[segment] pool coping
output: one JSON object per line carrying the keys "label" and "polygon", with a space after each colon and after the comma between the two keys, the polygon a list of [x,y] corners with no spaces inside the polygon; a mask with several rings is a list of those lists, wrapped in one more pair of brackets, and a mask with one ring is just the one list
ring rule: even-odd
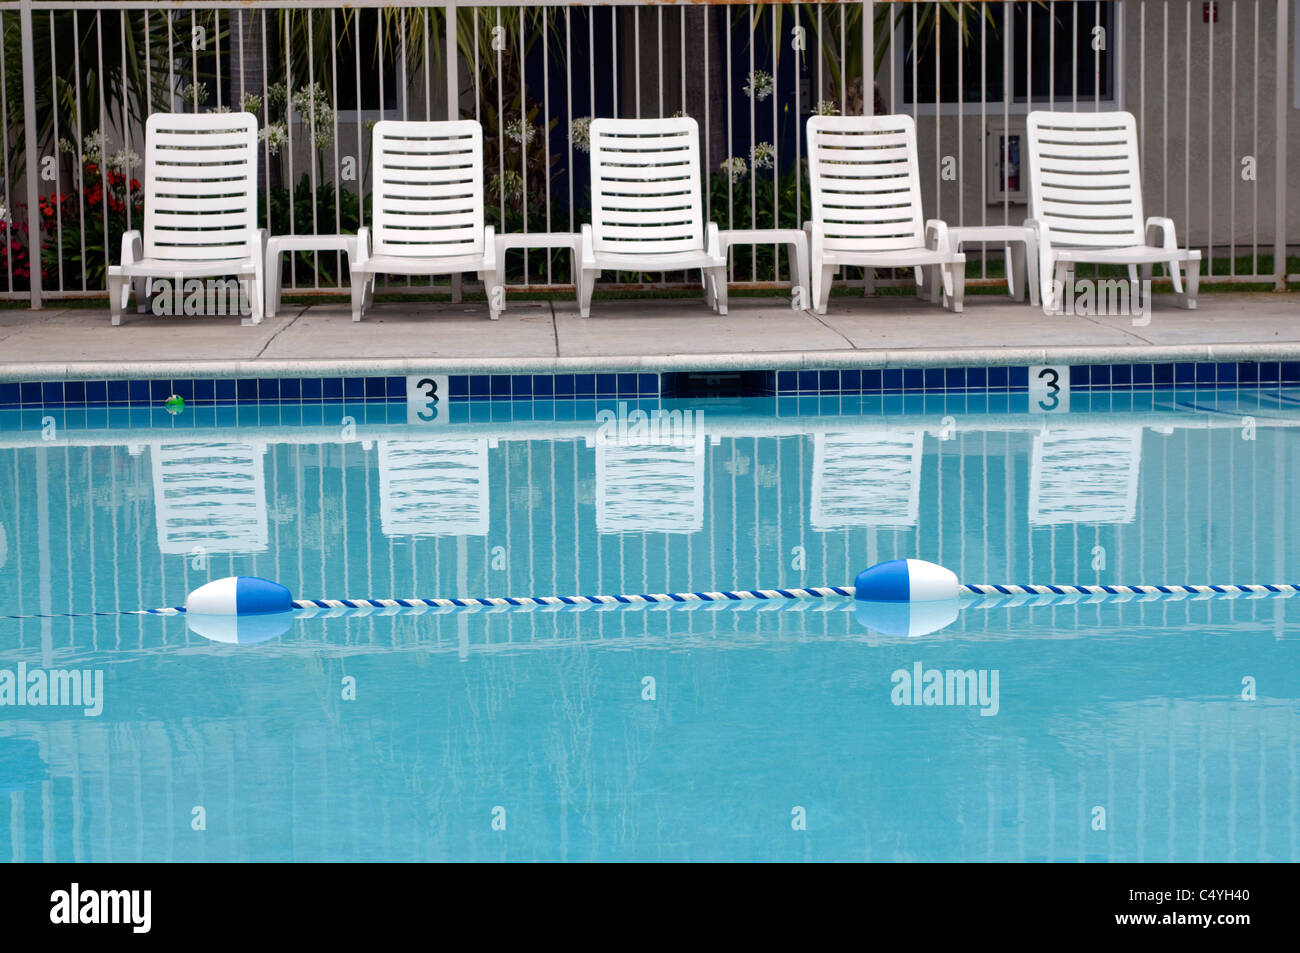
{"label": "pool coping", "polygon": [[1300,341],[1271,343],[1100,346],[1070,345],[1034,347],[862,349],[561,357],[314,359],[262,360],[52,362],[0,363],[0,381],[63,380],[103,380],[165,377],[170,378],[385,376],[416,374],[534,374],[588,372],[714,372],[999,366],[1300,360]]}

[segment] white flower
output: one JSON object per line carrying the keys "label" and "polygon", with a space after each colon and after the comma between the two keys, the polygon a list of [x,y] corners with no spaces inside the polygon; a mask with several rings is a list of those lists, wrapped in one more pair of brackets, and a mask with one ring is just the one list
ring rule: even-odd
{"label": "white flower", "polygon": [[774,83],[772,75],[765,71],[759,70],[750,72],[747,84],[742,88],[745,93],[758,101],[762,101],[772,94]]}
{"label": "white flower", "polygon": [[287,93],[285,84],[282,82],[278,82],[271,85],[267,90],[267,102],[269,107],[274,109],[284,105],[287,100]]}
{"label": "white flower", "polygon": [[133,151],[128,149],[122,149],[108,156],[105,161],[108,167],[126,172],[132,167],[138,166],[142,163],[139,155]]}
{"label": "white flower", "polygon": [[326,91],[320,83],[316,83],[309,87],[305,86],[300,88],[292,95],[292,108],[298,114],[301,122],[310,128],[314,125],[314,141],[317,148],[323,148],[332,142],[334,118],[334,113]]}
{"label": "white flower", "polygon": [[720,170],[729,177],[731,182],[735,183],[745,176],[748,172],[748,167],[746,161],[743,157],[729,157],[720,164]]}
{"label": "white flower", "polygon": [[208,92],[206,83],[201,82],[191,84],[181,91],[181,98],[196,108],[207,100]]}
{"label": "white flower", "polygon": [[270,155],[278,155],[279,151],[287,141],[288,135],[287,125],[283,122],[275,122],[267,125],[260,131],[259,136],[267,145]]}
{"label": "white flower", "polygon": [[572,119],[570,123],[569,136],[571,144],[581,152],[590,152],[590,125],[593,117],[586,116]]}
{"label": "white flower", "polygon": [[771,168],[773,164],[775,153],[773,145],[767,142],[760,142],[751,149],[751,160],[752,166],[755,170]]}
{"label": "white flower", "polygon": [[508,138],[525,146],[530,145],[536,133],[536,127],[520,118],[507,123],[505,127],[505,132]]}
{"label": "white flower", "polygon": [[822,100],[816,104],[815,113],[821,116],[834,116],[839,114],[839,110],[838,106],[834,100]]}
{"label": "white flower", "polygon": [[251,113],[256,115],[261,113],[262,107],[262,97],[254,93],[245,93],[240,100],[240,111]]}

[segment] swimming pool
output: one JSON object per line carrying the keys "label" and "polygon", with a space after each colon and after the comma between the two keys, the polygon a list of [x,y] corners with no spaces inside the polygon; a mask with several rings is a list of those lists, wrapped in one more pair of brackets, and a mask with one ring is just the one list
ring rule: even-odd
{"label": "swimming pool", "polygon": [[[158,408],[0,410],[0,672],[85,671],[100,682],[93,705],[0,705],[0,858],[8,860],[1079,860],[1293,860],[1297,851],[1298,599],[1164,600],[967,608],[944,629],[906,639],[863,625],[848,599],[667,606],[319,614],[242,645],[196,634],[182,617],[120,615],[116,610],[179,605],[198,584],[235,573],[278,579],[302,597],[565,595],[844,585],[870,563],[913,555],[948,566],[965,582],[1300,582],[1294,473],[1300,472],[1300,390],[1276,387],[1075,392],[1068,413],[1035,413],[1023,392],[673,400],[665,396],[493,403],[432,428],[409,421],[405,402],[385,399],[304,409],[276,405],[191,408],[177,418]],[[928,671],[972,673],[974,694],[909,705],[911,679]],[[96,617],[6,618],[94,610]]]}

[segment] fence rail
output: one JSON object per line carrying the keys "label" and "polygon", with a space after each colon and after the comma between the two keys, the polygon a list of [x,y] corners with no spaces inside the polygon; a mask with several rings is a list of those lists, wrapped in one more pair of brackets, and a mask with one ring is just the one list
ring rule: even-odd
{"label": "fence rail", "polygon": [[[1202,249],[1210,281],[1284,286],[1300,269],[1288,252],[1288,236],[1300,235],[1300,186],[1288,176],[1288,153],[1300,136],[1291,122],[1294,42],[1287,0],[1056,0],[973,2],[682,3],[582,2],[539,6],[499,3],[305,2],[150,0],[0,2],[0,110],[5,241],[0,266],[0,296],[31,301],[101,295],[123,232],[139,225],[146,201],[138,175],[146,115],[155,111],[251,110],[262,128],[261,218],[271,233],[351,232],[368,220],[369,126],[378,119],[476,118],[483,124],[489,219],[500,231],[575,231],[587,219],[586,124],[590,117],[692,115],[700,122],[708,213],[723,228],[800,226],[810,210],[802,125],[814,112],[906,112],[917,120],[926,214],[956,225],[1005,224],[1026,218],[1027,190],[1021,161],[1025,114],[1032,108],[1132,111],[1138,120],[1147,214],[1173,217],[1183,242]],[[509,288],[558,290],[574,283],[569,250],[511,251],[505,272]],[[286,257],[285,291],[337,293],[347,288],[346,262],[332,251]],[[790,282],[777,247],[734,249],[729,277],[742,286],[778,288]],[[459,283],[403,278],[383,290],[459,294]],[[974,281],[999,278],[1001,249],[989,248],[972,263]],[[670,286],[684,276],[628,274],[614,280],[625,287]],[[874,89],[862,83],[869,54]]]}

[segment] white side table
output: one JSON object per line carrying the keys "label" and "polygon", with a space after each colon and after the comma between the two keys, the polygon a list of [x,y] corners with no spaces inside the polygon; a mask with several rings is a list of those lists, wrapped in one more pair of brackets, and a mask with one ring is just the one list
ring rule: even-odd
{"label": "white side table", "polygon": [[795,286],[801,290],[802,300],[805,309],[811,307],[808,235],[803,229],[790,228],[786,229],[743,229],[723,230],[719,232],[720,253],[725,258],[731,245],[784,244],[788,246],[788,263],[795,277]]}
{"label": "white side table", "polygon": [[265,256],[266,316],[274,317],[280,302],[280,257],[283,252],[312,251],[346,251],[350,270],[357,251],[357,236],[339,234],[276,235],[267,240]]}
{"label": "white side table", "polygon": [[[495,235],[495,252],[499,273],[502,277],[500,311],[506,310],[504,273],[505,269],[504,257],[506,252],[513,249],[552,248],[569,248],[573,253],[572,267],[575,275],[579,269],[581,250],[581,237],[579,233],[548,232],[544,233],[509,233]],[[484,289],[489,295],[493,294],[493,289]]]}
{"label": "white side table", "polygon": [[1039,260],[1036,233],[1030,227],[1006,225],[1002,226],[972,226],[950,227],[949,238],[955,250],[961,251],[962,246],[984,242],[1003,243],[1006,263],[1007,283],[1012,300],[1024,301],[1024,285],[1028,284],[1030,304],[1039,305]]}

